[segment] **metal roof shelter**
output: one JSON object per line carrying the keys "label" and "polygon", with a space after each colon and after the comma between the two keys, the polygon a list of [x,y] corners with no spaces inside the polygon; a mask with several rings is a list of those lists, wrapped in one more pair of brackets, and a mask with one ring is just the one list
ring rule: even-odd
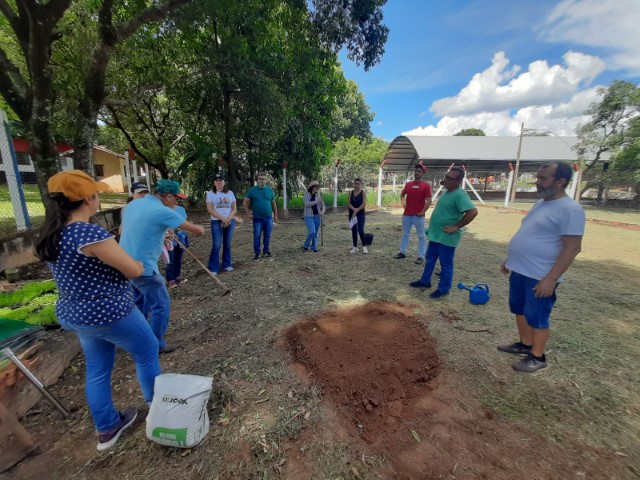
{"label": "metal roof shelter", "polygon": [[[428,167],[449,167],[453,162],[457,165],[463,164],[469,169],[485,171],[506,169],[509,162],[515,163],[518,149],[519,137],[461,136],[398,136],[391,143],[381,166],[384,171],[389,172],[412,171],[417,163],[421,162]],[[572,147],[578,143],[578,137],[534,136],[523,136],[522,141],[520,171],[534,170],[542,163],[553,161],[578,161],[577,153]],[[609,158],[603,156],[603,161]]]}

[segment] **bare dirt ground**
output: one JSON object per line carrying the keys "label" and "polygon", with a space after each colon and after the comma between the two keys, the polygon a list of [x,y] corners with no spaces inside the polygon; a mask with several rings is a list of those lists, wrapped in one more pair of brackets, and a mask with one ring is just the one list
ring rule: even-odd
{"label": "bare dirt ground", "polygon": [[[493,299],[485,306],[470,305],[466,291],[456,291],[441,301],[430,301],[428,293],[407,286],[423,269],[414,263],[415,237],[410,244],[410,258],[392,260],[400,241],[400,211],[368,214],[365,230],[375,235],[370,255],[350,254],[350,235],[343,212],[325,216],[324,246],[316,253],[301,251],[306,229],[300,218],[285,219],[275,228],[272,245],[273,258],[252,262],[251,225],[238,224],[234,240],[234,271],[219,276],[233,291],[224,297],[216,284],[185,255],[186,283],[172,290],[172,321],[167,338],[182,347],[161,358],[164,371],[213,376],[215,388],[208,408],[213,428],[201,445],[188,451],[163,447],[145,439],[143,414],[134,429],[105,455],[95,451],[96,438],[83,395],[83,360],[79,356],[52,390],[74,413],[65,421],[48,405],[41,401],[22,422],[41,443],[40,452],[6,473],[1,478],[83,478],[322,479],[326,478],[473,479],[639,478],[640,472],[640,405],[638,323],[640,276],[639,232],[589,224],[581,255],[570,271],[553,314],[548,370],[534,377],[515,374],[509,365],[517,358],[496,352],[495,344],[514,340],[515,326],[506,306],[507,280],[497,271],[509,240],[523,216],[483,208],[458,248],[455,281],[489,283]],[[114,396],[119,407],[134,405],[146,412],[129,358],[119,353],[113,378]],[[210,236],[192,241],[194,251],[205,263],[210,246]]]}

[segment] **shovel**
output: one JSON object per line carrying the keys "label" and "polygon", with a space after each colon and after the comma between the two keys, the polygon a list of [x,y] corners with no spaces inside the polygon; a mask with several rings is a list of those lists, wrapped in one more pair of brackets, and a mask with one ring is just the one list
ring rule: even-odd
{"label": "shovel", "polygon": [[176,237],[175,240],[179,246],[189,254],[208,275],[224,290],[222,296],[226,295],[231,292],[231,289],[219,280],[216,275],[211,272],[195,255],[194,253],[181,242]]}

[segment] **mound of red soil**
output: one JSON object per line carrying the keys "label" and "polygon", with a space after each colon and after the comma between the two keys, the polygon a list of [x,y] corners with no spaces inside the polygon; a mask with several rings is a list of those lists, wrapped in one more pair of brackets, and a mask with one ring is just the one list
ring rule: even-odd
{"label": "mound of red soil", "polygon": [[434,342],[409,309],[400,305],[381,302],[374,302],[366,305],[329,312],[321,316],[298,323],[286,331],[286,336],[295,360],[304,364],[316,380],[321,384],[323,394],[328,395],[344,416],[357,428],[360,435],[368,444],[374,442],[391,426],[397,424],[406,406],[413,400],[430,392],[428,384],[437,376],[439,364]]}
{"label": "mound of red soil", "polygon": [[[561,479],[578,478],[622,478],[625,468],[622,462],[611,454],[591,449],[567,439],[550,442],[529,431],[495,417],[493,412],[484,410],[475,398],[470,397],[462,385],[451,383],[449,371],[439,365],[434,341],[408,307],[384,302],[373,302],[362,306],[329,311],[291,326],[284,334],[295,361],[305,366],[295,370],[316,379],[340,417],[328,420],[331,431],[344,432],[367,443],[363,446],[353,441],[354,452],[374,452],[386,461],[376,473],[380,478],[408,479],[481,478],[496,480],[516,478]],[[306,464],[300,453],[288,459],[289,478],[310,478],[297,468]]]}

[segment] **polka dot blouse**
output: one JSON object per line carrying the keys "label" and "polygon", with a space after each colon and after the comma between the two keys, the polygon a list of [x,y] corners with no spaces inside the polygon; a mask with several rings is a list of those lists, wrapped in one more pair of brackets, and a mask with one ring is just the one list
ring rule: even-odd
{"label": "polka dot blouse", "polygon": [[132,287],[122,273],[95,257],[87,256],[80,251],[84,247],[114,237],[99,225],[77,222],[66,226],[61,233],[58,260],[49,263],[54,279],[59,291],[59,297],[56,307],[56,316],[69,324],[90,325],[104,325],[128,316],[134,306]]}

